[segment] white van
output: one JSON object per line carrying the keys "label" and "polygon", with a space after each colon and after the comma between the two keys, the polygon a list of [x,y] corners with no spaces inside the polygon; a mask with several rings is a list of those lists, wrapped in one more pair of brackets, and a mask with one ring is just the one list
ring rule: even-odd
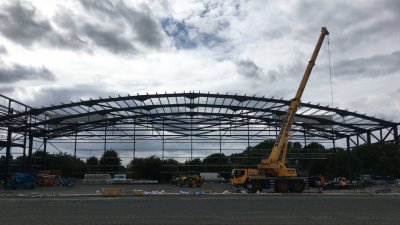
{"label": "white van", "polygon": [[225,178],[224,178],[218,173],[200,173],[200,175],[204,181],[205,182],[216,183],[220,183],[221,181],[221,183],[225,182]]}

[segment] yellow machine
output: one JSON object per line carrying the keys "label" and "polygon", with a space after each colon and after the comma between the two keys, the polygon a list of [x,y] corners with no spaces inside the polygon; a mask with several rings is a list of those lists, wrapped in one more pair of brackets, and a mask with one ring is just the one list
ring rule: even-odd
{"label": "yellow machine", "polygon": [[187,174],[181,175],[178,179],[178,183],[177,181],[178,186],[183,187],[183,186],[192,187],[199,187],[201,186],[203,182],[199,173],[195,172],[188,172]]}
{"label": "yellow machine", "polygon": [[296,112],[300,104],[300,100],[314,65],[325,36],[330,34],[329,33],[326,27],[322,27],[320,36],[311,58],[309,62],[295,96],[292,100],[289,106],[288,111],[284,119],[283,124],[278,137],[275,142],[274,146],[268,158],[261,160],[256,169],[236,169],[232,170],[231,183],[236,186],[242,186],[251,191],[261,191],[264,189],[273,188],[279,192],[286,192],[290,191],[295,192],[303,192],[305,185],[305,178],[299,177],[295,168],[287,168],[285,162],[286,164],[287,143]]}

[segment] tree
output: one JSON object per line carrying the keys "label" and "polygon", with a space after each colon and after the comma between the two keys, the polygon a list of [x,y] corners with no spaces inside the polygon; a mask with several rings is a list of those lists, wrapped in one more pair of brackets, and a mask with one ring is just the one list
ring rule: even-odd
{"label": "tree", "polygon": [[203,164],[205,168],[205,171],[203,172],[218,172],[224,174],[230,174],[232,168],[231,167],[230,158],[224,155],[226,154],[223,153],[216,153],[212,154],[203,159]]}
{"label": "tree", "polygon": [[311,143],[305,146],[304,149],[318,151],[318,150],[320,151],[325,150],[325,146],[322,145],[316,142],[311,142]]}
{"label": "tree", "polygon": [[100,160],[100,163],[102,172],[110,173],[121,172],[121,160],[118,155],[118,154],[115,150],[111,149],[104,152]]}
{"label": "tree", "polygon": [[99,170],[99,161],[97,157],[93,156],[88,158],[87,157],[86,164],[88,168],[87,167],[87,172],[91,173],[92,172],[98,172]]}
{"label": "tree", "polygon": [[369,145],[365,145],[361,145],[353,149],[352,153],[352,157],[360,162],[358,166],[354,166],[353,171],[356,176],[360,174],[369,174],[374,175],[387,176],[400,177],[400,151],[398,146],[394,144],[376,144]]}
{"label": "tree", "polygon": [[210,155],[203,159],[203,164],[208,165],[223,165],[227,163],[228,163],[229,158],[223,153],[222,154],[218,153],[214,153]]}
{"label": "tree", "polygon": [[136,158],[129,163],[127,170],[133,174],[132,178],[137,179],[150,179],[157,180],[161,182],[169,181],[174,174],[175,176],[177,171],[179,173],[178,168],[180,164],[178,161],[171,159],[166,160],[162,160],[154,155],[147,158]]}
{"label": "tree", "polygon": [[169,159],[167,160],[163,160],[162,163],[162,167],[161,180],[166,181],[170,181],[173,175],[174,176],[178,176],[179,171],[179,167],[181,164],[177,161],[173,159]]}
{"label": "tree", "polygon": [[130,165],[128,167],[130,171],[134,173],[134,178],[145,179],[150,179],[157,180],[161,179],[161,169],[162,163],[161,159],[155,156],[151,156],[147,158],[135,158],[135,159],[131,161]]}
{"label": "tree", "polygon": [[269,155],[275,143],[275,140],[269,139],[267,139],[267,140],[260,143],[253,147],[251,146],[247,147],[245,151],[243,151],[244,158],[241,164],[244,165],[253,166],[257,165],[260,161],[261,158],[265,158],[268,154]]}
{"label": "tree", "polygon": [[292,149],[299,150],[303,147],[302,146],[301,143],[298,142],[294,142],[292,145]]}
{"label": "tree", "polygon": [[[75,158],[71,155],[66,153],[58,153],[56,154],[49,154],[46,159],[46,161],[47,169],[56,170],[61,170],[63,175],[64,176],[71,177],[73,176],[73,172],[74,166],[73,168]],[[77,159],[75,163],[78,161]]]}
{"label": "tree", "polygon": [[186,166],[186,171],[182,171],[184,172],[193,171],[199,172],[203,172],[204,170],[202,161],[198,158],[196,158],[189,160],[185,161],[184,165]]}

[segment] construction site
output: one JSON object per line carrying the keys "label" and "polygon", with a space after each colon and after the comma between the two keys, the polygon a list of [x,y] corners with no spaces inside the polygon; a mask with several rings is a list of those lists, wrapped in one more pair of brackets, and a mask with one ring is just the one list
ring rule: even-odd
{"label": "construction site", "polygon": [[[2,189],[0,193],[0,200],[3,206],[17,207],[10,200],[23,199],[31,206],[49,204],[58,209],[60,214],[72,207],[60,206],[57,199],[67,204],[86,204],[98,213],[105,213],[104,209],[96,208],[98,203],[123,209],[119,213],[131,208],[130,203],[146,208],[157,205],[158,220],[152,221],[167,224],[185,224],[180,220],[167,220],[165,205],[171,205],[171,209],[185,213],[181,203],[185,200],[196,203],[185,205],[195,207],[184,218],[201,218],[202,210],[220,211],[220,217],[215,213],[213,224],[233,224],[237,217],[244,218],[250,212],[257,212],[265,207],[272,207],[265,203],[272,201],[283,202],[286,206],[292,204],[306,205],[311,202],[310,208],[302,208],[304,217],[311,217],[310,211],[321,206],[318,198],[324,198],[332,203],[331,208],[313,214],[324,218],[326,211],[345,211],[354,206],[369,212],[376,210],[365,203],[371,200],[383,205],[374,215],[385,212],[385,221],[394,224],[399,223],[394,209],[399,206],[400,186],[400,177],[378,174],[362,170],[359,161],[363,150],[375,146],[398,151],[400,143],[399,123],[353,111],[300,101],[325,37],[330,32],[323,27],[318,41],[294,98],[290,100],[264,96],[195,92],[141,94],[84,100],[35,108],[4,95],[0,95],[0,144]],[[136,219],[152,217],[153,210],[144,211]],[[246,205],[248,212],[242,212],[232,202]],[[255,218],[250,224],[262,224],[264,220]],[[351,219],[356,223],[363,220],[349,216],[341,219]],[[32,209],[27,206],[21,210],[27,213]],[[237,212],[236,217],[230,217],[228,212]],[[264,209],[272,216],[274,211],[270,209]],[[122,223],[133,218],[121,218]],[[15,223],[13,219],[7,218],[8,223]],[[306,219],[297,224],[308,224]],[[85,217],[85,213],[77,212],[79,216]],[[92,220],[94,225],[102,220]],[[208,224],[197,221],[192,224]]]}

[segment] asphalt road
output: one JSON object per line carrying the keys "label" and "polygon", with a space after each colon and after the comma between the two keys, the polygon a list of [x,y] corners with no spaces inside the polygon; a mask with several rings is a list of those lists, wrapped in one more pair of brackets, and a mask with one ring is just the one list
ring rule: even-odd
{"label": "asphalt road", "polygon": [[369,225],[400,224],[400,196],[337,196],[315,195],[289,195],[285,196],[263,195],[255,195],[197,196],[154,196],[107,198],[95,197],[73,198],[0,198],[0,224],[14,225],[19,224],[40,225],[53,224],[101,224],[180,224],[184,225],[193,224],[216,224],[220,225],[243,224],[249,225],[254,224],[316,224],[320,225],[329,224],[346,224]]}

